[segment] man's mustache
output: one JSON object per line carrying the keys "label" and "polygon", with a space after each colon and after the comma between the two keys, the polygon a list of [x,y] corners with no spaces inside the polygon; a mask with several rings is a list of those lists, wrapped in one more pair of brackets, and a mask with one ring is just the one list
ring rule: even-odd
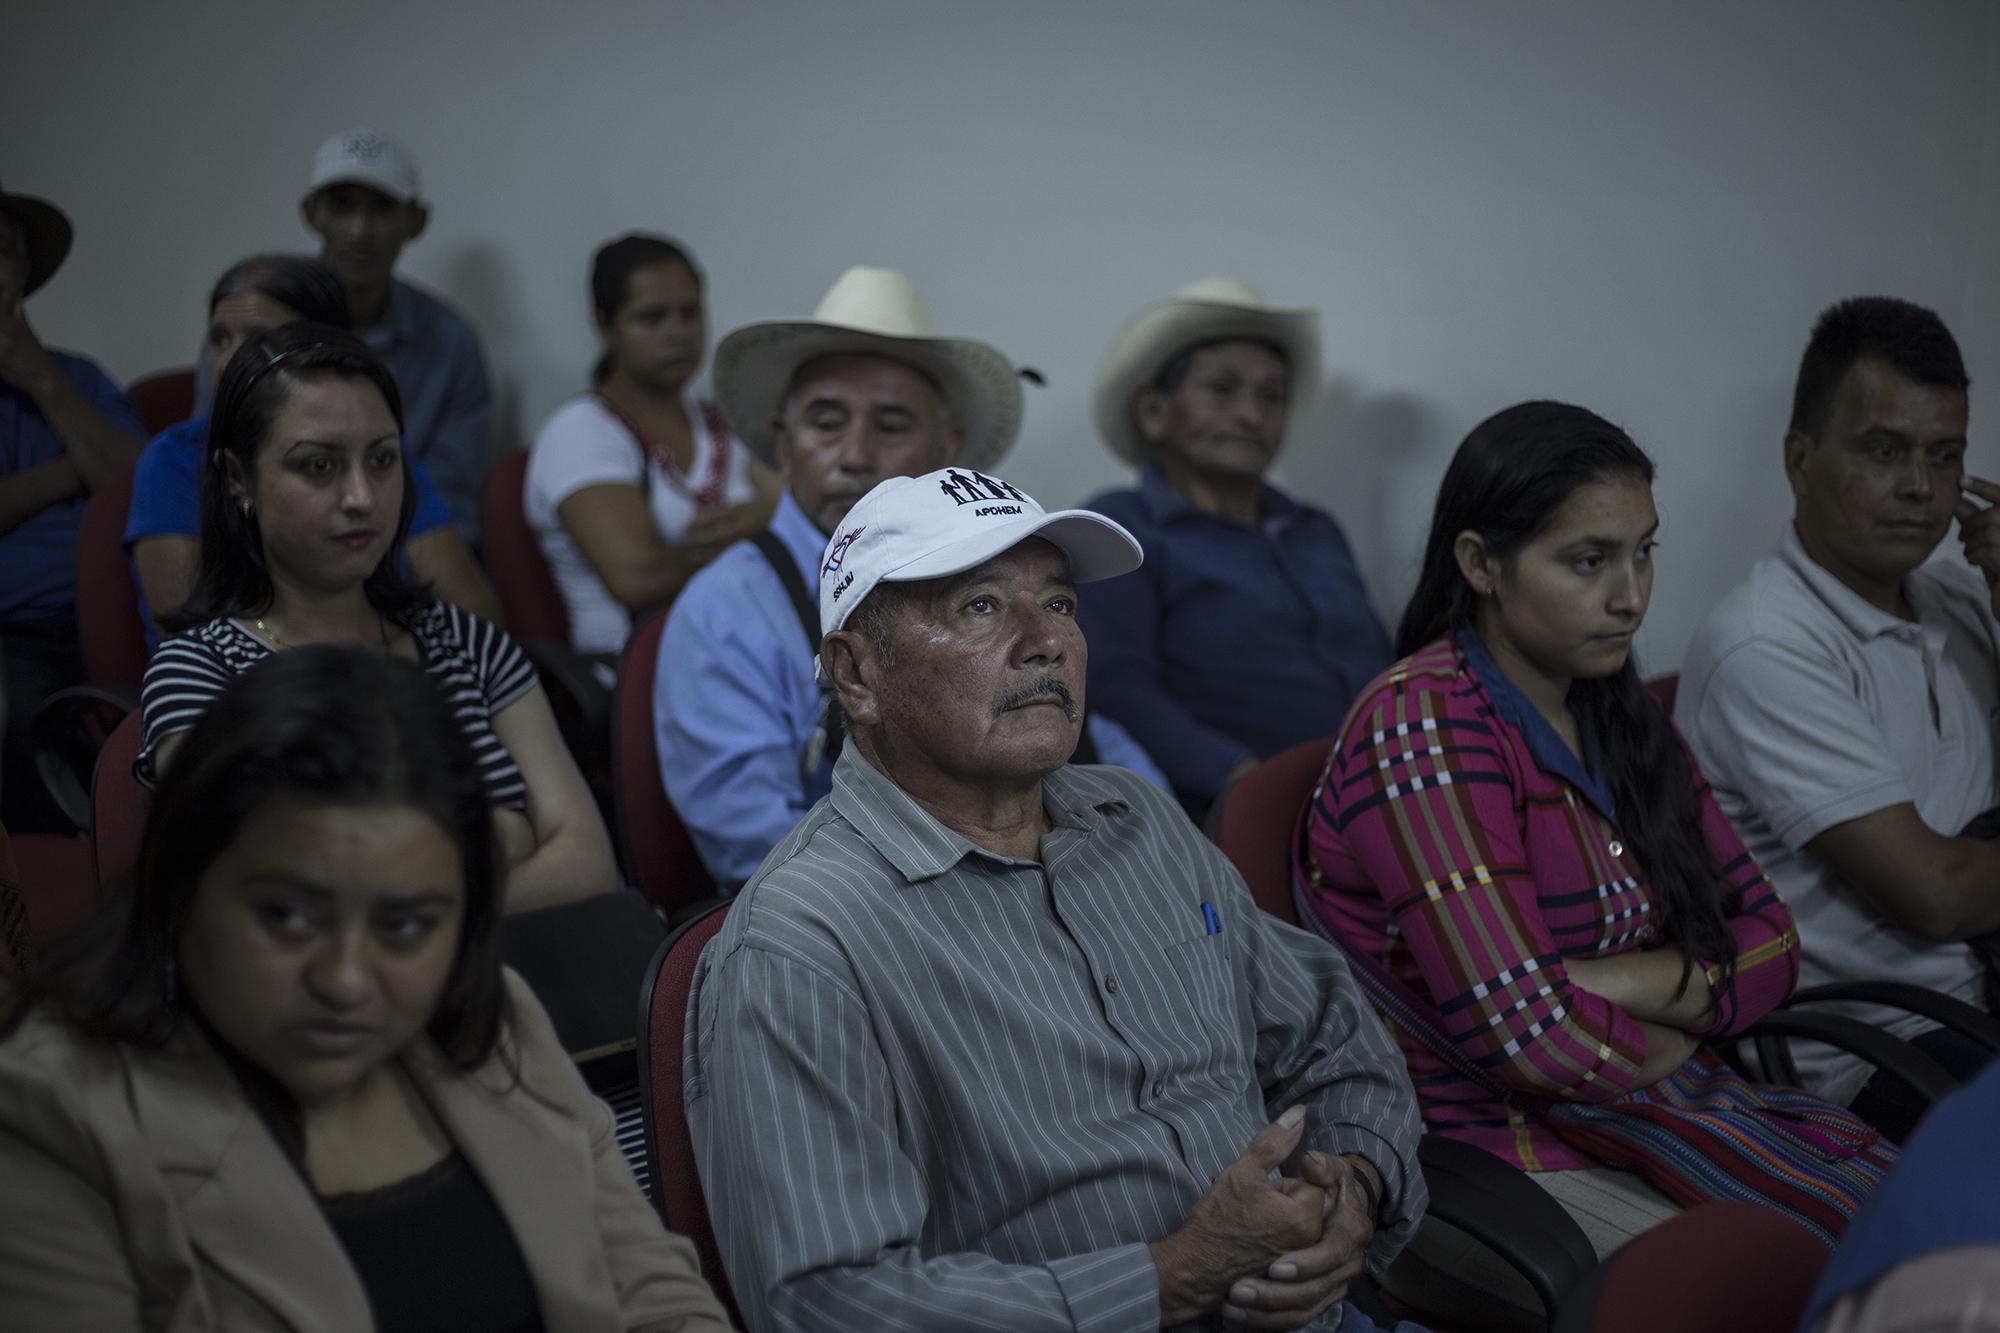
{"label": "man's mustache", "polygon": [[1060,678],[1051,673],[1025,683],[1005,695],[994,707],[994,715],[997,716],[1053,695],[1069,719],[1074,722],[1079,714],[1072,693]]}

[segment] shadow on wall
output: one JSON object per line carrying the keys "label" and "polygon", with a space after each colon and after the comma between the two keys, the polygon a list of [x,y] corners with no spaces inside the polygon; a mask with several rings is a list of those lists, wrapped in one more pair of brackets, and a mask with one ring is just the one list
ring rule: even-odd
{"label": "shadow on wall", "polygon": [[1345,531],[1377,614],[1391,632],[1415,580],[1437,484],[1456,442],[1442,439],[1439,415],[1422,399],[1408,392],[1370,393],[1350,377],[1332,376],[1325,383],[1320,402],[1301,428],[1293,431],[1275,469],[1280,485],[1302,500],[1331,512]]}
{"label": "shadow on wall", "polygon": [[459,247],[446,259],[440,278],[448,298],[473,326],[484,356],[494,403],[494,432],[489,451],[496,457],[526,443],[520,411],[518,376],[508,372],[533,350],[522,313],[523,303],[519,281],[498,243],[474,240]]}

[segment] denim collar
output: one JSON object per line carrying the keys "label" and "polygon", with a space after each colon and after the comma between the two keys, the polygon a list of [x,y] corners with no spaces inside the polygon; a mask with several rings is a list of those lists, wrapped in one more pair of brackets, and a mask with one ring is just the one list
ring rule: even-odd
{"label": "denim collar", "polygon": [[[1215,522],[1229,522],[1198,509],[1173,488],[1155,464],[1145,464],[1138,475],[1138,493],[1156,522],[1163,524],[1190,516],[1209,519]],[[1260,508],[1263,531],[1273,531],[1289,523],[1304,511],[1298,503],[1268,484],[1260,484]]]}
{"label": "denim collar", "polygon": [[1512,724],[1522,737],[1539,770],[1567,781],[1607,818],[1616,821],[1615,803],[1605,773],[1600,737],[1579,718],[1578,723],[1583,754],[1581,761],[1548,721],[1500,669],[1473,628],[1468,624],[1457,629],[1455,637],[1468,669],[1484,691],[1495,712]]}

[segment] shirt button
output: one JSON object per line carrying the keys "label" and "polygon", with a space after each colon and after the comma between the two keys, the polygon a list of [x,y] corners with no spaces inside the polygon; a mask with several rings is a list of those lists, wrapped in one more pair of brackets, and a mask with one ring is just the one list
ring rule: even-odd
{"label": "shirt button", "polygon": [[1112,994],[1118,993],[1119,989],[1119,984],[1115,976],[1107,979],[1105,985],[1108,992]]}
{"label": "shirt button", "polygon": [[1608,845],[1608,853],[1614,857],[1621,857],[1624,853],[1624,848],[1622,842],[1617,840],[1612,840]]}
{"label": "shirt button", "polygon": [[1156,1099],[1163,1095],[1164,1088],[1164,1080],[1156,1080],[1152,1086],[1152,1094]]}

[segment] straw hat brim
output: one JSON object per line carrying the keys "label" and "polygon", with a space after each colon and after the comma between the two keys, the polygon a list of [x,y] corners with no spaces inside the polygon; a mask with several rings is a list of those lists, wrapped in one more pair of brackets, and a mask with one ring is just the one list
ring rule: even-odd
{"label": "straw hat brim", "polygon": [[1023,391],[1014,365],[999,350],[974,340],[890,336],[817,321],[770,321],[743,326],[729,333],[716,348],[713,381],[717,402],[736,435],[764,462],[776,466],[776,450],[769,431],[770,419],[780,411],[780,400],[800,365],[828,355],[874,355],[909,364],[931,378],[948,404],[955,424],[964,431],[965,445],[957,464],[977,470],[992,466],[1009,450],[1018,432],[1023,414]]}
{"label": "straw hat brim", "polygon": [[1277,309],[1175,297],[1143,309],[1120,330],[1100,364],[1092,395],[1093,413],[1101,438],[1114,453],[1131,464],[1144,458],[1146,444],[1133,419],[1131,407],[1135,394],[1154,379],[1169,360],[1186,348],[1211,342],[1245,339],[1274,343],[1284,354],[1288,366],[1287,435],[1317,399],[1320,376],[1319,313],[1308,309]]}
{"label": "straw hat brim", "polygon": [[59,269],[70,250],[73,238],[72,227],[65,214],[47,201],[32,196],[0,193],[0,210],[22,229],[28,261],[28,269],[23,295],[35,292]]}

